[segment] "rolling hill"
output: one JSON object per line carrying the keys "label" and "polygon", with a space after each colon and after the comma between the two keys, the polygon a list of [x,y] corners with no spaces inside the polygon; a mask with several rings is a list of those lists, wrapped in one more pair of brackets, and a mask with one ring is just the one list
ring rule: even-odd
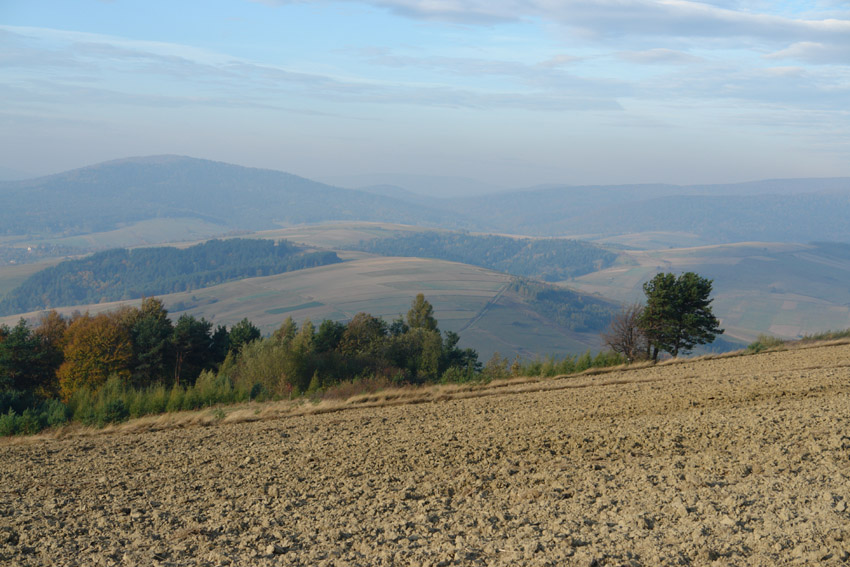
{"label": "rolling hill", "polygon": [[759,333],[767,333],[785,338],[791,338],[832,329],[844,329],[850,326],[850,244],[799,244],[750,242],[727,245],[644,251],[627,251],[622,254],[620,265],[576,278],[568,283],[574,288],[589,293],[596,293],[625,303],[642,299],[642,284],[660,271],[694,271],[714,280],[714,309],[728,335],[747,341],[753,340]]}
{"label": "rolling hill", "polygon": [[[600,239],[636,233],[655,232],[676,233],[686,240],[670,243],[675,246],[750,241],[808,242],[813,241],[850,241],[850,179],[783,179],[723,185],[660,185],[575,186],[553,185],[468,197],[443,198],[429,197],[400,188],[342,189],[283,172],[251,168],[180,156],[154,156],[117,160],[32,180],[0,182],[0,197],[6,205],[0,211],[0,239],[23,235],[53,238],[122,230],[157,219],[173,219],[176,228],[190,220],[202,238],[242,230],[254,231],[292,225],[333,221],[373,221],[535,236],[568,236]],[[144,231],[149,243],[158,242],[155,231]]]}
{"label": "rolling hill", "polygon": [[[173,317],[188,313],[230,326],[247,317],[266,334],[271,333],[290,315],[298,322],[308,318],[317,323],[323,319],[348,320],[359,312],[367,312],[391,320],[407,312],[414,296],[421,291],[433,305],[441,329],[455,331],[461,335],[461,346],[475,348],[485,361],[495,351],[510,358],[517,354],[524,357],[573,354],[601,348],[599,329],[571,330],[526,293],[511,287],[514,278],[509,275],[459,263],[425,259],[372,257],[361,254],[360,258],[337,264],[271,276],[246,279],[197,290],[160,296]],[[75,311],[95,313],[138,302],[128,301],[58,308],[59,313],[70,314]],[[589,296],[584,301],[613,311],[617,306],[602,299]],[[19,315],[0,318],[0,324],[15,325]],[[22,314],[25,318],[35,319],[39,312]],[[584,297],[576,294],[570,300]]]}
{"label": "rolling hill", "polygon": [[[33,260],[49,265],[56,261],[28,250],[54,250],[63,255],[114,247],[207,239],[216,235],[282,237],[333,250],[380,238],[414,241],[428,228],[478,230],[483,233],[538,236],[555,235],[598,240],[620,255],[614,265],[563,283],[579,291],[626,302],[640,296],[640,284],[659,270],[692,270],[715,280],[716,310],[731,337],[747,341],[764,332],[786,337],[849,326],[847,280],[850,257],[842,246],[794,243],[818,241],[850,242],[850,179],[771,180],[740,184],[701,186],[643,185],[605,186],[548,186],[466,198],[433,198],[391,188],[368,191],[342,189],[284,173],[177,156],[156,156],[113,161],[38,179],[0,183],[0,248],[7,263],[0,267],[0,292],[6,292],[34,272]],[[425,261],[430,280],[421,280],[419,272],[406,273],[408,260],[379,259],[351,250],[339,253],[345,264],[328,269],[307,284],[310,297],[298,299],[299,280],[285,280],[287,286],[255,302],[244,289],[259,285],[253,279],[166,297],[174,313],[186,310],[228,324],[248,316],[267,331],[280,322],[281,316],[344,319],[361,310],[391,318],[406,310],[416,287],[429,294],[431,282],[441,279],[435,303],[445,329],[463,329],[465,342],[483,353],[499,350],[502,354],[575,352],[598,346],[598,337],[567,330],[531,308],[527,299],[506,290],[485,310],[509,276],[449,262]],[[460,308],[448,296],[478,288],[474,274],[487,273],[499,283]],[[387,262],[379,276],[359,273],[365,262]],[[355,283],[371,290],[360,304]],[[546,259],[530,244],[529,253],[536,263]],[[484,265],[515,272],[515,263]],[[555,278],[557,274],[538,270],[525,275]],[[735,244],[768,240],[780,244]],[[417,254],[387,249],[384,254]],[[468,260],[463,254],[441,258]],[[294,293],[292,301],[279,294]],[[594,268],[610,265],[610,258]]]}
{"label": "rolling hill", "polygon": [[0,183],[0,195],[5,205],[0,211],[0,235],[71,235],[114,230],[123,226],[157,218],[195,219],[220,226],[222,234],[234,229],[260,230],[282,225],[338,220],[363,220],[388,221],[427,225],[460,223],[460,218],[447,211],[439,211],[370,193],[333,187],[283,172],[242,167],[223,163],[177,156],[153,156],[112,161],[50,176],[30,180]]}

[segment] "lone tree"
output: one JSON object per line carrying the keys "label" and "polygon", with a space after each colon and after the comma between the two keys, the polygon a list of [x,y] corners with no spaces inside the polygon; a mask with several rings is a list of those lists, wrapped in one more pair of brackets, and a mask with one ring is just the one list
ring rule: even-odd
{"label": "lone tree", "polygon": [[711,343],[717,335],[723,333],[718,320],[713,314],[710,306],[711,302],[712,280],[702,277],[692,272],[686,272],[677,277],[671,273],[660,273],[643,285],[647,301],[639,320],[639,326],[647,338],[652,348],[652,360],[657,361],[659,351],[669,352],[674,358],[681,352],[689,352],[695,345]]}

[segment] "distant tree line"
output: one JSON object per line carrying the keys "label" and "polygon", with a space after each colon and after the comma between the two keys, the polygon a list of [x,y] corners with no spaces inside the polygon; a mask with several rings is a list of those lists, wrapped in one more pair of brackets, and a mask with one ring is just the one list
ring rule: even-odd
{"label": "distant tree line", "polygon": [[559,281],[589,273],[609,266],[616,260],[617,255],[596,245],[576,240],[554,238],[540,239],[518,238],[490,235],[476,235],[460,232],[443,232],[429,231],[412,233],[360,242],[356,249],[381,255],[432,258],[475,265],[519,276],[539,278],[545,281]]}
{"label": "distant tree line", "polygon": [[[482,370],[476,351],[458,347],[459,336],[452,332],[441,333],[429,302],[420,293],[413,302],[407,315],[390,323],[362,312],[345,323],[325,319],[317,328],[308,319],[300,327],[288,317],[270,337],[262,338],[259,329],[245,318],[229,329],[185,314],[172,324],[160,299],[146,298],[139,307],[126,307],[107,313],[63,318],[54,311],[46,312],[32,329],[23,319],[14,327],[0,326],[0,421],[0,434],[23,430],[16,424],[26,415],[35,422],[22,429],[54,425],[72,417],[85,422],[102,422],[174,409],[191,409],[203,405],[244,399],[289,397],[326,388],[342,382],[369,378],[395,384],[469,380]],[[107,395],[109,401],[97,406],[97,401]]]}
{"label": "distant tree line", "polygon": [[6,315],[56,307],[132,299],[191,290],[218,284],[242,278],[271,275],[294,270],[341,262],[335,252],[309,252],[289,242],[257,239],[210,240],[185,249],[162,247],[131,249],[115,249],[97,253],[81,259],[68,260],[34,274],[0,301],[0,314]]}
{"label": "distant tree line", "polygon": [[606,327],[617,312],[617,307],[612,302],[553,285],[522,278],[515,278],[510,285],[509,289],[518,293],[534,311],[556,322],[561,326],[576,332],[599,332]]}

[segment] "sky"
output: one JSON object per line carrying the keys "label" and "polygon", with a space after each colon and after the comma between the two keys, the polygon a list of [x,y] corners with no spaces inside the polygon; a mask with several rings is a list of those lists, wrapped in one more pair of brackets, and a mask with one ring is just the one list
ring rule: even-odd
{"label": "sky", "polygon": [[285,171],[321,181],[379,174],[460,176],[507,189],[541,184],[720,183],[770,178],[850,176],[850,1],[675,0],[179,0],[0,0],[0,168],[38,176],[128,156],[176,154]]}

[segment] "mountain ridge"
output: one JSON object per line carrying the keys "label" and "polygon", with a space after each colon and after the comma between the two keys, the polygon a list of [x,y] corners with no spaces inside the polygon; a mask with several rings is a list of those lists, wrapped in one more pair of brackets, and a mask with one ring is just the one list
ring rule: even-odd
{"label": "mountain ridge", "polygon": [[597,239],[633,233],[665,231],[691,234],[693,241],[705,244],[763,240],[793,242],[828,241],[850,242],[850,178],[812,178],[763,180],[721,185],[624,184],[574,186],[555,184],[477,196],[447,198],[429,197],[398,187],[351,189],[332,186],[286,172],[242,166],[190,157],[166,154],[118,159],[28,180],[0,182],[0,195],[7,204],[0,212],[0,233],[7,235],[70,235],[105,231],[154,218],[194,218],[222,226],[222,233],[234,230],[261,230],[293,225],[352,220],[386,222],[452,229],[534,236],[564,236]]}

